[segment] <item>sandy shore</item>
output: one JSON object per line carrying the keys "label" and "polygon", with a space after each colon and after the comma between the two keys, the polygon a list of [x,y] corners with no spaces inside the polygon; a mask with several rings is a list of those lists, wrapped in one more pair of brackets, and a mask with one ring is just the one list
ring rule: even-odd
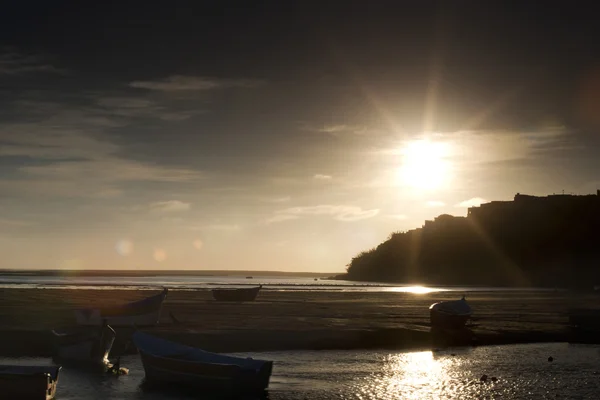
{"label": "sandy shore", "polygon": [[[349,292],[287,292],[262,290],[256,301],[247,303],[225,303],[213,301],[209,291],[174,291],[169,294],[162,313],[160,325],[153,329],[157,334],[210,350],[228,352],[302,349],[379,348],[426,348],[432,346],[429,330],[428,306],[436,301],[459,298],[460,294],[448,292],[426,294]],[[74,324],[73,308],[99,305],[115,305],[150,295],[150,291],[41,289],[0,289],[0,355],[49,355],[51,351],[50,329]],[[565,292],[505,292],[470,292],[468,299],[474,310],[474,323],[472,330],[478,344],[484,344],[568,340],[567,308],[595,305],[599,299],[593,295],[576,295]],[[178,322],[173,321],[170,315],[174,315]]]}

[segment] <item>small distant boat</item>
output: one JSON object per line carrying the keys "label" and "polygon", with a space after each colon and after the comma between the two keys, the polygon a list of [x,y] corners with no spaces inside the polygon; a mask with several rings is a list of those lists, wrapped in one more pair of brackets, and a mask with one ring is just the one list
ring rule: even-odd
{"label": "small distant boat", "polygon": [[35,366],[13,365],[0,365],[0,398],[27,400],[51,400],[55,398],[60,370],[61,366]]}
{"label": "small distant boat", "polygon": [[582,330],[591,330],[600,331],[600,309],[588,309],[569,309],[569,324],[574,328]]}
{"label": "small distant boat", "polygon": [[75,310],[76,319],[78,325],[91,326],[99,326],[105,322],[113,327],[138,326],[136,327],[153,326],[158,323],[163,303],[167,295],[168,289],[165,287],[161,293],[141,300],[117,306],[102,308],[92,308]]}
{"label": "small distant boat", "polygon": [[213,298],[218,301],[236,301],[240,302],[247,301],[254,301],[263,285],[260,285],[256,287],[246,288],[223,288],[213,289],[212,292]]}
{"label": "small distant boat", "polygon": [[247,393],[264,391],[268,386],[272,369],[272,361],[257,360],[250,358],[235,357],[204,351],[200,349],[165,340],[136,330],[132,337],[133,341],[140,353],[147,383],[194,387],[210,391],[231,391]]}
{"label": "small distant boat", "polygon": [[82,326],[59,330],[53,330],[55,346],[55,351],[54,358],[63,362],[68,362],[108,368],[110,365],[108,357],[116,337],[116,333],[109,324],[105,324],[100,327],[86,327]]}
{"label": "small distant boat", "polygon": [[471,317],[472,311],[464,296],[460,300],[444,301],[436,303],[430,306],[430,318],[432,327],[451,328],[462,328]]}
{"label": "small distant boat", "polygon": [[246,279],[253,279],[253,277],[251,276],[246,276]]}

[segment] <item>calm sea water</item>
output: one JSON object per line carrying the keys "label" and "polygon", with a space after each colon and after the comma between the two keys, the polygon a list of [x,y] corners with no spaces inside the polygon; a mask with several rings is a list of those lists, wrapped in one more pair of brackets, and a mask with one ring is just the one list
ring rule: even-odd
{"label": "calm sea water", "polygon": [[120,277],[110,276],[83,277],[75,276],[53,276],[0,274],[0,288],[78,288],[101,289],[155,289],[159,287],[166,287],[176,290],[187,290],[210,289],[216,287],[238,287],[263,285],[263,290],[302,291],[312,290],[325,291],[388,291],[422,293],[445,291],[459,291],[502,290],[511,291],[524,289],[504,288],[457,287],[428,287],[366,282],[346,281],[342,280],[318,279],[307,277],[273,276],[258,276],[248,279],[243,276],[153,276]]}
{"label": "calm sea water", "polygon": [[[291,399],[469,399],[473,398],[532,399],[600,399],[600,346],[555,343],[481,347],[430,352],[348,351],[311,351],[244,353],[239,355],[275,360],[274,370],[267,398],[276,400]],[[92,374],[66,368],[61,371],[57,398],[63,400],[90,399],[118,400],[140,399],[159,400],[192,398],[186,395],[142,390],[144,373],[138,356],[127,356],[122,359],[122,364],[130,369],[130,375],[118,377]],[[51,363],[45,359],[0,359],[1,363]],[[484,374],[498,378],[497,382],[482,383],[479,378]],[[205,398],[200,391],[195,398]],[[549,355],[555,359],[548,363]]]}

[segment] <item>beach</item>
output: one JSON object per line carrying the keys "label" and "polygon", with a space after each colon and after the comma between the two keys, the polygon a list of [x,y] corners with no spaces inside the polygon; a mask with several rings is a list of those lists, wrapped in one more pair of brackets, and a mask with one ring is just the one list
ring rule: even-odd
{"label": "beach", "polygon": [[[295,291],[262,290],[255,302],[238,303],[214,301],[209,290],[182,291],[170,291],[164,304],[159,325],[149,329],[159,335],[213,351],[226,352],[381,348],[400,349],[424,349],[433,347],[429,330],[429,306],[434,302],[459,298],[458,292],[439,292],[424,294],[387,292]],[[491,290],[469,293],[467,298],[473,309],[473,344],[497,344],[565,341],[569,339],[568,308],[594,305],[598,299],[592,294],[576,294],[565,291],[513,291]],[[158,292],[146,290],[44,289],[15,289],[0,289],[0,355],[17,356],[48,356],[52,352],[50,329],[74,325],[73,308],[116,305],[148,296]]]}

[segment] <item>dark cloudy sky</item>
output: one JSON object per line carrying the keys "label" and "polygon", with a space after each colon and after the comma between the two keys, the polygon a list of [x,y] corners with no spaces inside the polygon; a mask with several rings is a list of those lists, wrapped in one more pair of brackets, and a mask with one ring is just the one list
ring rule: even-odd
{"label": "dark cloudy sky", "polygon": [[383,241],[391,231],[408,230],[441,213],[465,215],[467,207],[488,200],[510,199],[516,193],[591,192],[600,186],[597,131],[600,127],[600,30],[593,2],[459,1],[196,1],[135,2],[21,1],[4,2],[0,16],[0,268],[177,268],[341,271],[352,256]]}

